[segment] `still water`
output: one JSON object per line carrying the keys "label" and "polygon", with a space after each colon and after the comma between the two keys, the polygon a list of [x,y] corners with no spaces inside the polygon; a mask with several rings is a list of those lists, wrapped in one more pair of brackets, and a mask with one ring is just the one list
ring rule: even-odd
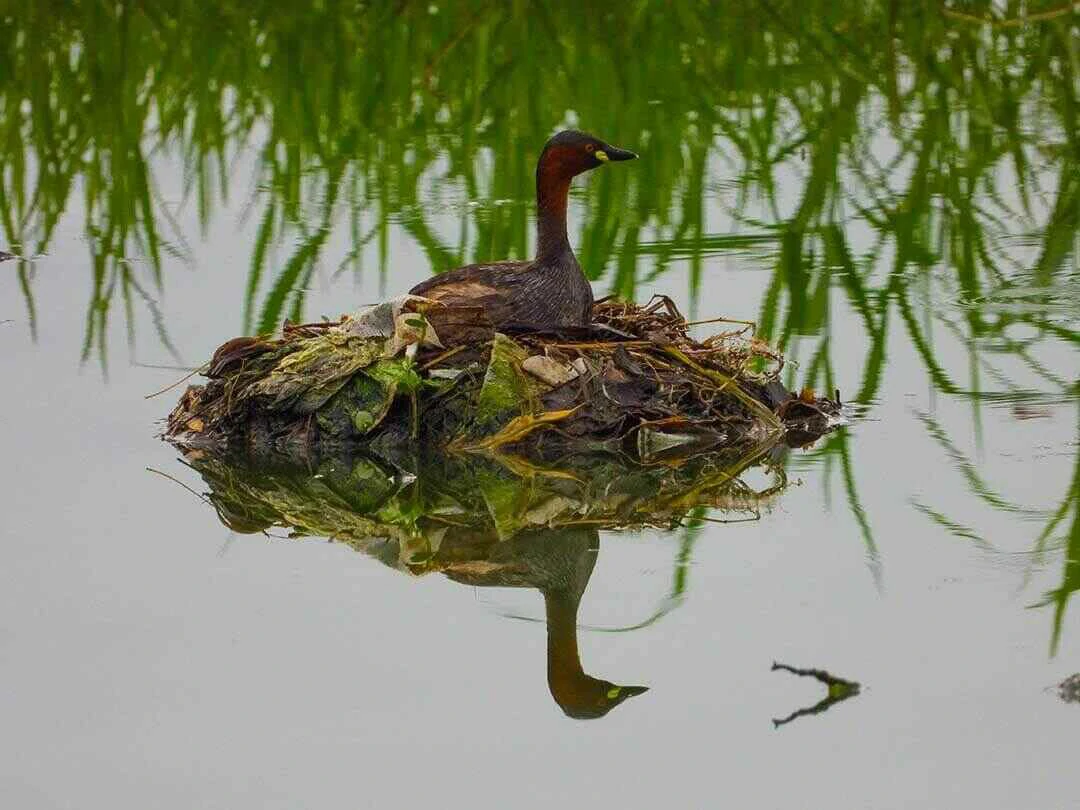
{"label": "still water", "polygon": [[[159,807],[172,808],[660,806],[1080,808],[1075,762],[1080,712],[1055,686],[1080,668],[1080,620],[1069,599],[1080,586],[1080,351],[1078,13],[1063,3],[749,3],[739,12],[645,1],[583,15],[579,4],[261,4],[39,4],[0,16],[0,248],[17,257],[0,263],[1,511],[0,525],[0,796],[7,808]],[[670,528],[541,539],[579,563],[577,615],[552,609],[537,588],[500,588],[395,570],[345,544],[232,532],[203,498],[208,484],[155,436],[179,389],[148,400],[232,336],[342,312],[404,291],[433,272],[473,261],[531,255],[535,155],[552,130],[573,124],[641,153],[639,162],[598,171],[574,186],[571,238],[598,294],[669,295],[692,316],[748,319],[790,358],[785,381],[845,396],[851,424],[809,448],[776,458],[790,486],[751,511],[706,510]],[[631,689],[602,718],[573,719],[549,679],[547,618],[590,676]],[[773,663],[827,671],[859,685],[858,693],[810,714],[828,690]]]}

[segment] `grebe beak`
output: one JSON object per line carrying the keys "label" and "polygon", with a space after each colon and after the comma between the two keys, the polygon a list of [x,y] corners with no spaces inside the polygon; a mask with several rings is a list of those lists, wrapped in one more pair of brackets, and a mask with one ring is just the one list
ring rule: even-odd
{"label": "grebe beak", "polygon": [[635,159],[639,156],[634,152],[609,145],[604,145],[603,149],[597,149],[594,153],[595,157],[602,162],[617,161],[623,161]]}

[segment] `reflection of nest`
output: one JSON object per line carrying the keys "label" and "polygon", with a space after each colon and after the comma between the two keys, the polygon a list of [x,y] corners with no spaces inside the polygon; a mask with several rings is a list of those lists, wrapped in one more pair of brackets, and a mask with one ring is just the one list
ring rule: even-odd
{"label": "reflection of nest", "polygon": [[677,450],[681,456],[720,447],[746,449],[768,437],[798,436],[800,443],[825,433],[838,406],[809,392],[793,397],[776,379],[784,361],[767,346],[749,336],[750,324],[697,341],[690,334],[691,326],[666,297],[643,306],[607,300],[595,304],[592,328],[539,331],[508,326],[499,335],[477,323],[475,312],[460,315],[470,330],[466,343],[454,331],[453,313],[422,299],[410,298],[387,303],[335,323],[287,325],[279,338],[237,338],[221,346],[205,369],[211,381],[188,389],[169,418],[167,434],[173,441],[204,446],[245,446],[308,455],[318,446],[414,438],[429,446],[526,452],[546,457],[599,442],[615,445],[646,462]]}
{"label": "reflection of nest", "polygon": [[[629,699],[647,692],[646,686],[620,685],[587,673],[578,653],[578,609],[600,552],[600,529],[633,529],[651,526],[669,527],[706,518],[708,509],[720,509],[751,520],[787,485],[782,470],[761,461],[771,442],[743,454],[711,452],[643,467],[614,452],[567,457],[557,466],[543,467],[509,455],[444,454],[421,459],[402,453],[400,444],[386,447],[394,458],[322,453],[307,466],[262,458],[239,461],[202,449],[189,449],[185,459],[210,488],[205,498],[229,528],[247,533],[286,529],[289,537],[322,536],[344,543],[392,567],[415,574],[438,571],[455,582],[471,586],[536,589],[543,596],[547,634],[547,680],[551,696],[568,717],[598,719]],[[658,620],[682,599],[686,577],[676,576],[670,596],[640,627]],[[772,476],[770,484],[752,489],[740,475],[754,463]]]}
{"label": "reflection of nest", "polygon": [[760,461],[760,451],[743,455],[707,453],[673,464],[644,467],[602,455],[579,456],[556,468],[539,468],[505,456],[499,461],[477,456],[444,456],[427,460],[407,472],[385,461],[366,456],[324,457],[313,467],[241,463],[201,450],[191,450],[186,459],[210,487],[207,497],[226,526],[244,534],[283,528],[293,537],[319,536],[346,543],[393,566],[416,573],[439,570],[465,578],[513,574],[514,561],[491,556],[495,546],[523,532],[614,529],[671,528],[689,520],[707,519],[706,510],[722,510],[731,520],[753,520],[785,486],[787,482],[781,469],[768,465],[760,467],[773,480],[765,486],[754,490],[740,476],[748,466]]}

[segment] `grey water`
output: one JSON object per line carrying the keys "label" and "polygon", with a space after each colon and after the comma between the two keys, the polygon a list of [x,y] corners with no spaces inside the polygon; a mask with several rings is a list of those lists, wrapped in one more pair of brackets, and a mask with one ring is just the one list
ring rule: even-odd
{"label": "grey water", "polygon": [[[8,808],[548,807],[655,807],[1080,808],[1075,766],[1080,707],[1061,698],[1056,685],[1080,670],[1080,619],[1070,597],[1080,588],[1080,141],[1077,134],[1078,12],[1064,3],[748,3],[736,10],[646,1],[583,13],[579,4],[199,4],[92,3],[0,15],[0,249],[15,256],[0,265],[0,798]],[[206,485],[156,434],[183,386],[157,396],[229,338],[295,320],[331,317],[402,292],[432,273],[472,261],[529,256],[533,241],[533,163],[546,136],[577,125],[642,156],[578,179],[571,200],[571,239],[598,295],[669,296],[690,317],[747,319],[788,357],[785,382],[843,396],[849,424],[784,461],[790,486],[752,520],[602,534],[579,612],[578,645],[586,670],[614,682],[650,687],[596,720],[571,719],[553,701],[546,682],[544,604],[537,591],[468,587],[441,576],[398,573],[341,544],[231,531],[202,497]],[[859,694],[781,725],[774,723],[825,698],[824,685],[771,666],[821,669],[859,684]]]}

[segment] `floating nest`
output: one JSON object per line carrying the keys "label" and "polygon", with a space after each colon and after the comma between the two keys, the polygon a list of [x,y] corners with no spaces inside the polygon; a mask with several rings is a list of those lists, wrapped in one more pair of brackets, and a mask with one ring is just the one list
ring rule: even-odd
{"label": "floating nest", "polygon": [[[188,388],[168,418],[165,437],[177,444],[231,451],[273,452],[299,458],[330,448],[409,442],[452,451],[507,452],[544,459],[582,450],[619,452],[643,463],[722,448],[737,451],[767,442],[802,445],[829,431],[839,410],[838,401],[787,391],[779,381],[783,358],[752,335],[752,325],[718,320],[707,323],[731,328],[700,340],[690,334],[705,323],[689,324],[669,299],[658,296],[644,307],[607,298],[596,303],[590,328],[540,331],[523,327],[478,333],[476,313],[456,312],[470,327],[470,340],[454,344],[431,325],[432,301],[406,296],[330,322],[285,325],[279,337],[237,338],[221,346],[202,370],[209,382]],[[442,307],[436,320],[442,325],[454,321]]]}

